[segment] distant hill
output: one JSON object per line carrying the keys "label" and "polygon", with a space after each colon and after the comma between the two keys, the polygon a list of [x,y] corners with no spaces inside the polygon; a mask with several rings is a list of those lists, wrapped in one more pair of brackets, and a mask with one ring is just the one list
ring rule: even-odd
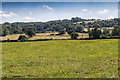
{"label": "distant hill", "polygon": [[52,31],[52,32],[56,31],[56,32],[60,30],[61,29],[63,29],[67,31],[69,29],[75,30],[77,25],[82,26],[85,28],[90,27],[88,28],[92,28],[94,26],[92,25],[96,23],[103,27],[113,27],[114,25],[118,25],[118,18],[116,18],[108,20],[92,19],[84,19],[77,17],[74,18],[69,19],[71,20],[65,19],[61,20],[57,20],[45,22],[26,22],[28,23],[22,22],[16,22],[12,23],[6,22],[2,24],[2,27],[3,29],[6,28],[8,29],[10,34],[20,34],[25,33],[25,28],[28,27],[32,27],[36,33],[42,33],[48,31]]}

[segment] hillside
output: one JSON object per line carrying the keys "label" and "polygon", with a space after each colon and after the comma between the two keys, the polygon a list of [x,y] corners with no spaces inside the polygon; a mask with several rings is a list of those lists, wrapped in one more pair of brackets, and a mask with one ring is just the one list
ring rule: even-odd
{"label": "hillside", "polygon": [[26,23],[22,22],[18,22],[10,23],[6,22],[2,24],[2,27],[3,29],[6,28],[9,30],[9,34],[21,34],[25,33],[25,28],[28,27],[32,27],[36,33],[43,33],[49,31],[53,32],[57,32],[62,29],[64,29],[66,32],[71,29],[77,32],[77,26],[81,26],[85,28],[90,27],[88,28],[92,28],[94,26],[92,25],[96,23],[98,24],[102,27],[112,27],[116,25],[118,25],[118,18],[113,19],[109,20],[103,20],[87,19],[82,19],[78,17],[74,18],[71,18],[71,20],[66,19],[62,20],[57,20],[45,22],[30,22]]}

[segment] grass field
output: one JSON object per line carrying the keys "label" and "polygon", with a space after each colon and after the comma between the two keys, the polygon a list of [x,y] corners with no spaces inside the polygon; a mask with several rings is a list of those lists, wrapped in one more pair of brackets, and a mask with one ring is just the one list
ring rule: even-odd
{"label": "grass field", "polygon": [[[30,40],[43,39],[70,39],[71,37],[68,33],[67,35],[67,31],[65,34],[61,35],[49,35],[52,34],[60,34],[57,32],[53,32],[49,33],[36,33],[36,35],[28,39]],[[11,35],[8,35],[4,37],[0,37],[0,40],[8,40],[6,39],[13,40],[17,40],[20,35],[26,35],[24,34],[15,34]],[[89,34],[87,33],[78,33],[79,35],[78,39],[79,38],[89,38]],[[113,28],[114,27],[107,27],[108,30],[109,28],[110,32]],[[83,28],[85,29],[83,30],[87,32],[88,31],[87,28]],[[92,29],[94,28],[89,28]],[[88,20],[88,22],[89,22],[89,21]],[[103,31],[103,30],[102,29],[102,31]]]}
{"label": "grass field", "polygon": [[[90,23],[94,23],[94,21],[84,21],[86,25],[87,24]],[[79,24],[83,22],[77,22],[73,24]]]}
{"label": "grass field", "polygon": [[[49,33],[38,33],[34,36],[28,39],[30,40],[43,39],[52,39],[50,38],[55,39],[68,39],[72,37],[68,34],[67,33],[62,35],[49,35],[52,34],[58,34],[58,32],[53,32]],[[24,34],[15,34],[11,35],[8,35],[4,37],[0,37],[0,40],[8,40],[6,39],[13,40],[17,40],[20,35],[26,35]],[[88,33],[79,33],[78,32],[79,36],[78,38],[89,38],[89,37]],[[83,34],[83,37],[82,36]]]}
{"label": "grass field", "polygon": [[2,48],[3,46],[2,53],[2,67],[3,77],[10,77],[8,78],[14,77],[33,78],[117,78],[118,76],[118,40],[116,39],[109,39],[104,40],[56,40],[48,41],[28,42],[17,42],[11,43],[13,42],[7,43],[2,43]]}

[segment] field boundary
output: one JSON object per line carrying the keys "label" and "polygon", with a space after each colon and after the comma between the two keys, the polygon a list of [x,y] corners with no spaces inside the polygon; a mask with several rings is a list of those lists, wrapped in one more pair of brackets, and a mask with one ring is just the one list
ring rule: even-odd
{"label": "field boundary", "polygon": [[[41,39],[31,40],[27,40],[23,42],[29,42],[40,41],[44,41],[57,40],[97,40],[94,38],[81,38],[77,39]],[[0,40],[0,42],[21,42],[18,40]],[[98,38],[101,39],[120,39],[120,37],[110,37],[108,38]]]}

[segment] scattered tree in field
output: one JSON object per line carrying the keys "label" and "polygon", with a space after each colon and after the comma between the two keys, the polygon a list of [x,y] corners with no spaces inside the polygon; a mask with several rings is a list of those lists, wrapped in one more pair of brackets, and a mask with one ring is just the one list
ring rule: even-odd
{"label": "scattered tree in field", "polygon": [[18,41],[23,42],[29,39],[24,35],[20,35],[18,39]]}
{"label": "scattered tree in field", "polygon": [[63,29],[59,30],[58,32],[60,35],[65,34],[65,30]]}
{"label": "scattered tree in field", "polygon": [[9,30],[7,28],[3,28],[2,31],[2,36],[5,36],[9,34]]}
{"label": "scattered tree in field", "polygon": [[97,39],[100,38],[101,33],[102,35],[101,26],[99,24],[95,24],[93,25],[94,29],[93,28],[90,32],[89,30],[89,35],[92,35],[89,37]]}
{"label": "scattered tree in field", "polygon": [[35,35],[35,33],[32,27],[29,27],[25,29],[26,36],[27,34],[29,37],[33,37],[31,36]]}
{"label": "scattered tree in field", "polygon": [[103,20],[87,19],[83,19],[79,17],[73,17],[75,18],[71,18],[71,20],[65,19],[61,20],[57,20],[45,22],[30,22],[26,23],[22,22],[18,22],[10,23],[6,22],[2,24],[0,24],[1,27],[2,25],[2,29],[5,28],[7,28],[9,30],[9,34],[21,34],[26,33],[25,28],[28,27],[32,27],[35,32],[38,33],[43,33],[47,31],[53,31],[57,32],[61,29],[65,29],[67,33],[69,30],[72,30],[76,32],[82,32],[81,28],[78,27],[82,26],[85,27],[87,26],[91,28],[93,27],[92,25],[96,23],[101,25],[103,27],[113,27],[114,25],[118,25],[119,19],[120,18],[117,18],[109,20]]}
{"label": "scattered tree in field", "polygon": [[108,35],[110,34],[110,30],[105,28],[103,28],[103,34],[107,36]]}
{"label": "scattered tree in field", "polygon": [[112,31],[112,36],[120,36],[120,26],[116,25],[115,25],[113,30]]}
{"label": "scattered tree in field", "polygon": [[76,30],[76,32],[83,32],[84,31],[84,27],[80,25],[77,25]]}
{"label": "scattered tree in field", "polygon": [[74,32],[72,32],[71,35],[71,39],[78,39],[76,38],[80,35],[78,33]]}
{"label": "scattered tree in field", "polygon": [[87,30],[88,29],[89,38],[92,38],[92,32],[88,26]]}
{"label": "scattered tree in field", "polygon": [[75,32],[73,30],[70,30],[67,32],[70,36],[72,32]]}

